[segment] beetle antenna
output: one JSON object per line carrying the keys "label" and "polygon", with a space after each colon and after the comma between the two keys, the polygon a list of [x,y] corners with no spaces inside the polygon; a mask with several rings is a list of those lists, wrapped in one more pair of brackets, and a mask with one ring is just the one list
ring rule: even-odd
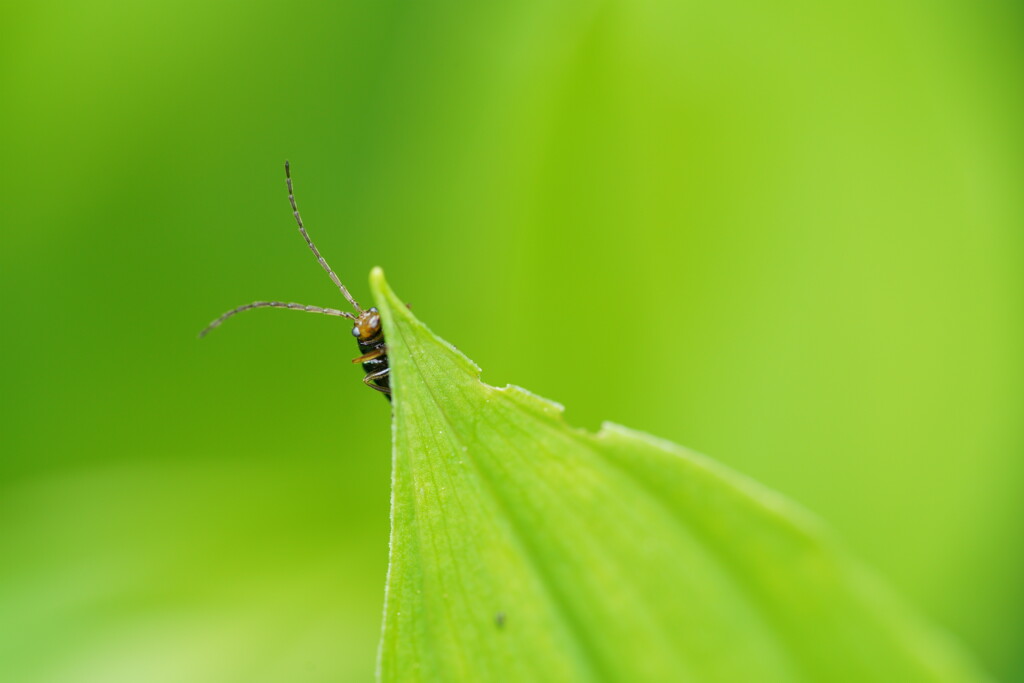
{"label": "beetle antenna", "polygon": [[239,313],[252,309],[269,307],[276,308],[283,308],[346,318],[356,320],[353,314],[335,309],[325,308],[295,303],[258,301],[229,310],[214,320],[198,334],[199,338],[206,336],[209,332],[218,327],[227,319]]}
{"label": "beetle antenna", "polygon": [[322,256],[308,234],[301,218],[294,195],[289,162],[285,162],[286,181],[289,201],[300,232],[320,264],[344,296],[361,315],[363,309],[352,296]]}

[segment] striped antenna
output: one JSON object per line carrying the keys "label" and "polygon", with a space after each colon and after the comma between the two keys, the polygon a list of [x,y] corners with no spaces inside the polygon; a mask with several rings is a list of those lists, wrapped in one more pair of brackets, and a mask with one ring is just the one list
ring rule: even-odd
{"label": "striped antenna", "polygon": [[295,303],[290,303],[274,301],[270,302],[259,301],[241,306],[226,312],[212,322],[198,334],[199,338],[206,336],[209,332],[218,327],[227,319],[237,314],[248,310],[267,307],[276,308],[282,308],[346,318],[356,320],[353,314],[339,310]]}
{"label": "striped antenna", "polygon": [[323,257],[309,236],[305,228],[298,209],[294,195],[289,162],[285,161],[286,182],[288,190],[288,196],[294,216],[300,232],[319,263],[352,306],[361,314],[363,310],[359,303],[355,300]]}

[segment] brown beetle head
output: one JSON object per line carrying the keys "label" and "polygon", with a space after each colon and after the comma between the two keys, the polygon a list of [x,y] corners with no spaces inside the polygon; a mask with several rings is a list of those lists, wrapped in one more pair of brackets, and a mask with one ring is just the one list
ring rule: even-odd
{"label": "brown beetle head", "polygon": [[356,317],[352,333],[359,341],[364,342],[369,341],[380,335],[381,329],[380,315],[376,307],[372,307],[362,312]]}

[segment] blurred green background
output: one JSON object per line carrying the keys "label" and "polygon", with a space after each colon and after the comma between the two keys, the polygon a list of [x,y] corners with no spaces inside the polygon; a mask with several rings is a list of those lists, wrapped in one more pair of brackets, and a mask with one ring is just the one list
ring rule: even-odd
{"label": "blurred green background", "polygon": [[379,264],[420,318],[482,365],[486,382],[518,384],[565,404],[570,422],[594,429],[606,418],[697,448],[802,502],[836,527],[849,546],[925,614],[961,639],[999,678],[1024,680],[1023,502],[1024,314],[1022,30],[1024,15],[1016,2],[703,3],[663,0],[485,2],[67,2],[5,3],[0,12],[0,132],[2,339],[0,435],[0,680],[22,683],[365,681],[372,677],[387,563],[390,435],[388,405],[361,384],[349,327],[336,319],[273,311],[244,314],[199,343],[195,333],[224,309],[264,297],[337,307],[343,303],[296,233],[287,205],[281,162],[291,159],[304,218],[325,256],[364,303],[368,269]]}

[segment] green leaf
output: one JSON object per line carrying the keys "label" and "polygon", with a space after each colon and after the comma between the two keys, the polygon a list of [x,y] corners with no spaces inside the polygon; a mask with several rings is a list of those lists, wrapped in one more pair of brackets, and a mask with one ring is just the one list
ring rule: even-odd
{"label": "green leaf", "polygon": [[434,335],[398,300],[376,268],[370,280],[384,323],[392,372],[394,446],[391,555],[378,674],[381,681],[968,681],[982,678],[955,646],[903,607],[848,557],[818,521],[782,497],[690,450],[608,423],[596,435],[566,425],[560,406],[513,386],[500,389],[481,383],[475,363]]}

